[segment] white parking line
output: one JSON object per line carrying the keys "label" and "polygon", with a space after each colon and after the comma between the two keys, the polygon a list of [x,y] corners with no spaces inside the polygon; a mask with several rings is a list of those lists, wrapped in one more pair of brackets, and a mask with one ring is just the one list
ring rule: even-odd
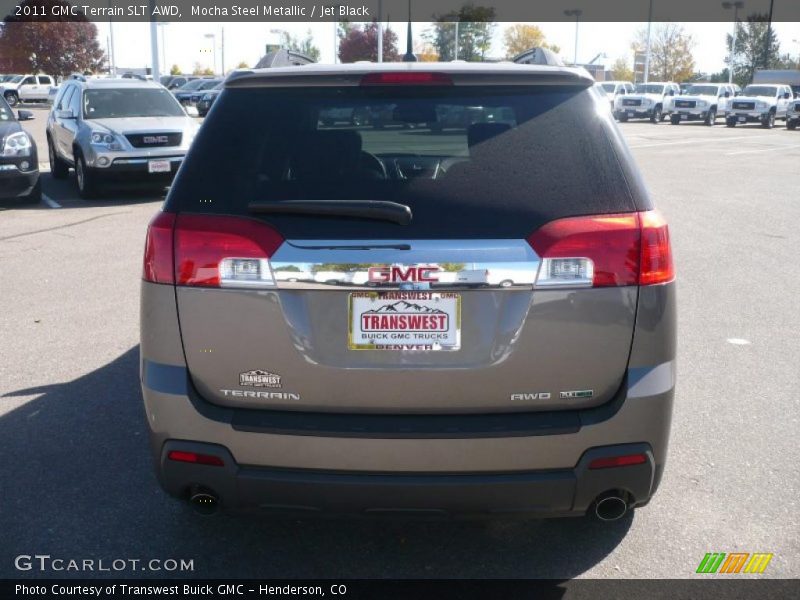
{"label": "white parking line", "polygon": [[59,204],[59,203],[52,199],[50,197],[43,193],[41,196],[42,202],[48,206],[49,207],[54,209],[61,208],[63,207]]}
{"label": "white parking line", "polygon": [[636,145],[630,145],[629,148],[634,149],[686,144],[691,144],[701,142],[733,141],[747,139],[756,139],[768,137],[774,137],[771,135],[760,135],[756,136],[740,136],[723,138],[725,137],[705,138],[695,138],[671,142],[662,142],[650,144]]}
{"label": "white parking line", "polygon": [[800,147],[800,144],[794,144],[790,145],[783,145],[774,147],[757,149],[753,150],[744,150],[735,152],[725,153],[726,156],[731,156],[752,153],[766,152],[776,150],[795,148]]}

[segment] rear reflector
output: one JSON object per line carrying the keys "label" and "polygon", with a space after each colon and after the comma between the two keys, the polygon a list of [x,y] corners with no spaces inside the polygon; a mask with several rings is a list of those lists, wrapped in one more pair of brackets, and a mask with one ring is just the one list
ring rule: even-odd
{"label": "rear reflector", "polygon": [[217,456],[180,451],[173,450],[168,453],[168,459],[179,462],[184,462],[212,466],[224,466],[224,461]]}
{"label": "rear reflector", "polygon": [[267,287],[275,285],[268,260],[283,242],[282,236],[272,227],[254,220],[243,218],[200,215],[179,215],[176,220],[175,233],[175,280],[178,285],[210,287]]}
{"label": "rear reflector", "polygon": [[142,276],[144,280],[155,283],[174,284],[173,248],[172,244],[175,219],[175,214],[171,213],[159,212],[151,221],[148,227],[145,246]]}
{"label": "rear reflector", "polygon": [[590,462],[589,469],[598,469],[618,467],[629,466],[647,463],[647,456],[644,454],[630,454],[632,455],[627,455],[612,457],[599,458]]}
{"label": "rear reflector", "polygon": [[561,219],[548,223],[529,236],[528,241],[543,261],[535,284],[539,288],[568,287],[596,287],[650,285],[673,281],[674,271],[667,225],[662,216],[654,210],[647,212],[573,217]]}
{"label": "rear reflector", "polygon": [[360,85],[364,86],[373,85],[453,85],[452,77],[444,73],[432,72],[402,71],[404,72],[387,72],[369,73],[364,75],[361,80]]}

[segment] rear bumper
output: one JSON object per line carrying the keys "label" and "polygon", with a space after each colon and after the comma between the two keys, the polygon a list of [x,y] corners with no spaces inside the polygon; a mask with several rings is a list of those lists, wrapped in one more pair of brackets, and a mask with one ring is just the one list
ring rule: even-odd
{"label": "rear bumper", "polygon": [[[610,490],[624,490],[634,499],[633,506],[645,504],[652,494],[658,471],[650,447],[646,444],[624,445],[588,450],[574,468],[514,473],[402,473],[344,472],[270,468],[237,464],[232,454],[223,447],[201,443],[170,440],[162,447],[158,471],[162,485],[170,495],[185,499],[194,489],[213,492],[226,510],[306,514],[362,516],[395,515],[408,516],[463,517],[520,516],[544,517],[584,515],[598,496]],[[587,467],[594,458],[643,452],[647,457],[646,463],[633,466],[592,470]],[[224,460],[224,467],[203,466],[168,460],[168,453],[174,450],[216,455]]]}
{"label": "rear bumper", "polygon": [[[494,423],[483,431],[467,430],[432,433],[429,426],[416,431],[371,431],[367,420],[350,432],[310,417],[308,431],[277,414],[271,424],[268,410],[260,425],[238,418],[243,409],[223,409],[210,404],[198,411],[196,395],[182,367],[172,367],[175,378],[143,361],[142,385],[151,433],[151,450],[161,486],[171,495],[186,499],[194,488],[213,490],[225,509],[363,515],[386,513],[475,516],[506,515],[565,516],[585,514],[597,496],[610,490],[622,490],[631,496],[633,506],[646,504],[656,490],[665,461],[672,409],[674,372],[673,362],[643,371],[631,369],[618,399],[597,409],[572,412],[577,426],[556,418],[552,427],[534,423],[529,430],[493,431]],[[644,452],[648,458],[646,464],[596,470],[587,469],[592,458]],[[171,449],[220,456],[225,467],[198,465],[168,460]],[[523,416],[510,416],[509,423]]]}

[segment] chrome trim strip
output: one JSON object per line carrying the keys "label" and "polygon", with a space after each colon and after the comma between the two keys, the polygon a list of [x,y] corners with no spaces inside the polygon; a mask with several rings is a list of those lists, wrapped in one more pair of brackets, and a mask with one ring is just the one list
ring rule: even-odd
{"label": "chrome trim strip", "polygon": [[278,289],[318,289],[452,290],[463,289],[532,289],[541,263],[540,258],[525,240],[501,239],[497,240],[287,240],[269,260]]}
{"label": "chrome trim strip", "polygon": [[133,158],[129,159],[123,158],[115,158],[111,164],[145,164],[151,160],[168,160],[173,163],[177,162],[181,162],[185,159],[183,156],[177,157],[165,157],[156,156],[149,158]]}

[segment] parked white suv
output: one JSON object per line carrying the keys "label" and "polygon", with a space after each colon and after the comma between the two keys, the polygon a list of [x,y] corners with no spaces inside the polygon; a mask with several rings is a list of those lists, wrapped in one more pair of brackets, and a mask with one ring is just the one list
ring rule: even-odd
{"label": "parked white suv", "polygon": [[731,107],[726,114],[726,126],[733,127],[740,123],[759,122],[763,128],[773,128],[776,119],[787,119],[787,112],[793,97],[790,85],[775,84],[771,85],[765,84],[751,84],[745,88],[741,95],[731,102]]}
{"label": "parked white suv", "polygon": [[47,102],[51,87],[55,86],[54,78],[48,75],[41,74],[37,75],[28,74],[23,76],[18,76],[8,81],[2,83],[2,93],[9,106],[14,107],[20,102],[37,101]]}
{"label": "parked white suv", "polygon": [[738,90],[736,84],[729,84],[697,83],[690,86],[682,96],[673,99],[672,109],[670,120],[673,125],[677,125],[682,121],[700,120],[710,127],[714,124],[718,115],[725,115]]}
{"label": "parked white suv", "polygon": [[618,97],[634,93],[634,86],[631,82],[623,81],[603,81],[595,84],[605,95],[609,101],[612,112],[614,111],[615,102]]}
{"label": "parked white suv", "polygon": [[632,118],[646,118],[655,123],[661,122],[672,109],[671,98],[680,94],[680,86],[674,82],[653,82],[644,84],[636,84],[633,94],[627,94],[617,97],[615,104],[615,115],[620,121],[624,122]]}

